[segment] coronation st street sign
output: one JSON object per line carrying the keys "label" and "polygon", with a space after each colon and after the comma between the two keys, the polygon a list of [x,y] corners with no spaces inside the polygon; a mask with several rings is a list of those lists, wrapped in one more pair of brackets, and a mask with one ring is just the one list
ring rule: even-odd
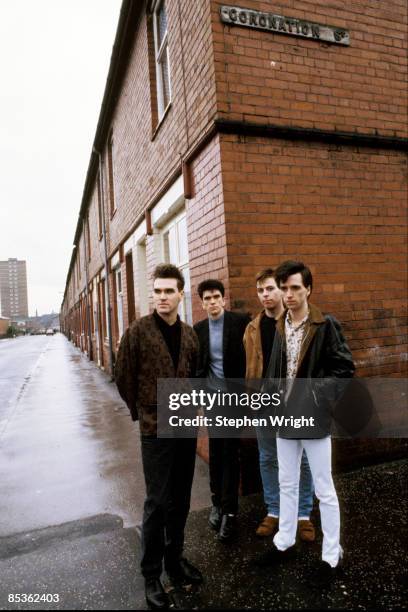
{"label": "coronation st street sign", "polygon": [[302,19],[291,18],[275,14],[240,8],[235,6],[222,5],[220,8],[221,21],[226,24],[246,27],[270,31],[275,33],[295,36],[337,44],[346,45],[350,44],[349,32],[343,28],[324,25],[319,24]]}

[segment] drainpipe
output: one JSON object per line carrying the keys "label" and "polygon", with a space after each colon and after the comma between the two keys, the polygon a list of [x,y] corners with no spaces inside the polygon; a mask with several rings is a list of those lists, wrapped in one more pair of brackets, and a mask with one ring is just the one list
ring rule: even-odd
{"label": "drainpipe", "polygon": [[[99,158],[99,166],[102,208],[102,227],[104,247],[105,271],[105,297],[107,308],[107,322],[108,330],[109,352],[109,365],[111,381],[114,381],[113,366],[113,351],[112,334],[111,311],[109,284],[109,271],[108,258],[106,232],[104,190],[103,169],[103,164],[101,152],[99,151],[93,145],[93,152],[97,154]],[[103,351],[103,339],[101,339],[101,345]]]}
{"label": "drainpipe", "polygon": [[85,265],[86,287],[86,312],[88,332],[88,356],[89,360],[93,360],[92,330],[91,329],[90,302],[89,295],[90,297],[89,288],[89,266],[87,244],[87,223],[89,223],[89,219],[87,218],[83,220],[84,249]]}

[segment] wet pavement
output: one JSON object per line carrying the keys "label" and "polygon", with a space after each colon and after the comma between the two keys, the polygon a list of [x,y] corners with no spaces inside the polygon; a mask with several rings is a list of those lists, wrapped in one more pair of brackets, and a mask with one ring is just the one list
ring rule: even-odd
{"label": "wet pavement", "polygon": [[407,604],[407,495],[408,461],[400,461],[366,468],[334,477],[341,507],[342,523],[341,538],[344,551],[344,566],[342,574],[326,589],[313,587],[311,579],[321,555],[321,534],[318,513],[315,508],[313,522],[319,527],[317,541],[312,544],[297,542],[296,557],[279,567],[259,568],[252,561],[271,546],[271,538],[259,540],[253,534],[264,513],[260,495],[250,496],[242,500],[240,520],[241,527],[238,540],[228,547],[218,542],[207,524],[208,512],[202,511],[191,517],[186,545],[190,547],[190,560],[202,569],[206,577],[206,585],[186,599],[188,607],[196,606],[200,609],[327,609],[372,610],[405,609]]}
{"label": "wet pavement", "polygon": [[[144,494],[144,483],[141,465],[138,426],[131,421],[128,411],[108,377],[68,342],[61,333],[51,337],[26,337],[12,340],[13,367],[3,368],[2,379],[13,378],[19,354],[22,365],[12,401],[8,406],[0,434],[0,536],[63,523],[103,513],[119,515],[127,527],[141,523]],[[208,504],[208,489],[207,466],[198,458],[195,481],[194,508],[202,508]],[[25,360],[27,354],[33,354],[28,364]]]}
{"label": "wet pavement", "polygon": [[[271,539],[258,540],[254,535],[255,528],[263,513],[263,504],[259,494],[241,500],[239,536],[235,542],[228,545],[217,542],[215,534],[208,525],[208,509],[190,512],[186,532],[186,555],[205,575],[204,585],[188,593],[176,593],[174,598],[180,609],[239,609],[386,610],[406,608],[406,565],[407,541],[406,490],[408,462],[401,461],[361,469],[354,472],[337,476],[335,480],[342,507],[342,542],[345,550],[344,571],[328,589],[314,588],[307,575],[315,569],[321,553],[321,533],[314,544],[297,543],[297,557],[281,567],[257,568],[252,561],[271,545]],[[143,592],[143,580],[139,572],[140,540],[137,528],[124,528],[120,516],[100,515],[85,520],[0,539],[0,609],[10,610],[39,609],[36,603],[8,603],[9,593],[47,594],[58,597],[58,601],[41,603],[42,610],[137,610],[146,609]]]}
{"label": "wet pavement", "polygon": [[[103,610],[145,609],[142,578],[139,571],[140,541],[138,526],[141,516],[144,493],[137,428],[107,377],[66,341],[62,334],[51,338],[34,370],[16,395],[7,423],[0,436],[0,609]],[[408,462],[400,461],[366,468],[335,476],[342,512],[342,540],[345,551],[344,573],[327,591],[313,588],[308,578],[320,557],[321,535],[313,545],[298,544],[296,558],[279,568],[255,568],[252,560],[272,543],[270,539],[260,540],[254,536],[256,525],[265,513],[260,495],[241,499],[239,538],[229,546],[219,543],[208,525],[208,486],[206,466],[198,459],[193,492],[193,510],[189,516],[186,533],[186,556],[203,571],[206,583],[192,593],[179,595],[178,604],[185,609],[401,609],[406,607],[405,576],[407,544],[407,489]],[[49,601],[12,602],[13,594],[48,595]]]}
{"label": "wet pavement", "polygon": [[[0,539],[0,610],[44,609],[49,610],[100,610],[145,609],[143,581],[138,569],[140,540],[136,528],[124,528],[121,518],[110,515],[100,515],[83,520],[71,522],[58,527],[49,528]],[[24,602],[23,594],[41,597],[40,602],[30,601]]]}

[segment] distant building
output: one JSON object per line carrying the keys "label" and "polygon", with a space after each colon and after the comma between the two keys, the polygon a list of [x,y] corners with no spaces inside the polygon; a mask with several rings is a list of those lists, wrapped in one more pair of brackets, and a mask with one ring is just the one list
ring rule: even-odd
{"label": "distant building", "polygon": [[5,336],[10,325],[10,320],[7,318],[0,316],[0,337]]}
{"label": "distant building", "polygon": [[0,312],[3,317],[9,317],[14,320],[28,317],[27,277],[26,268],[26,262],[15,258],[10,258],[6,261],[0,261]]}

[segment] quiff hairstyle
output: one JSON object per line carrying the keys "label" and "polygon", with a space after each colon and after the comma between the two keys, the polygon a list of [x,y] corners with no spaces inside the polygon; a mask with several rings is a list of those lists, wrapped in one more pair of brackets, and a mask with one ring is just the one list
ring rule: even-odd
{"label": "quiff hairstyle", "polygon": [[153,273],[153,281],[157,279],[177,279],[177,284],[178,290],[181,291],[184,289],[185,281],[184,277],[182,273],[179,268],[172,264],[159,264],[155,269]]}
{"label": "quiff hairstyle", "polygon": [[312,274],[310,270],[304,263],[299,261],[287,260],[280,264],[276,270],[275,278],[279,287],[281,283],[286,281],[288,277],[294,274],[300,273],[301,275],[304,287],[312,289],[313,285],[313,279]]}
{"label": "quiff hairstyle", "polygon": [[225,288],[222,282],[216,279],[207,279],[203,281],[198,285],[197,291],[201,299],[203,299],[203,295],[205,291],[214,291],[219,290],[223,298],[225,294]]}
{"label": "quiff hairstyle", "polygon": [[275,279],[275,270],[272,268],[266,268],[262,270],[256,275],[256,283],[263,283],[267,278],[271,278],[271,277]]}

